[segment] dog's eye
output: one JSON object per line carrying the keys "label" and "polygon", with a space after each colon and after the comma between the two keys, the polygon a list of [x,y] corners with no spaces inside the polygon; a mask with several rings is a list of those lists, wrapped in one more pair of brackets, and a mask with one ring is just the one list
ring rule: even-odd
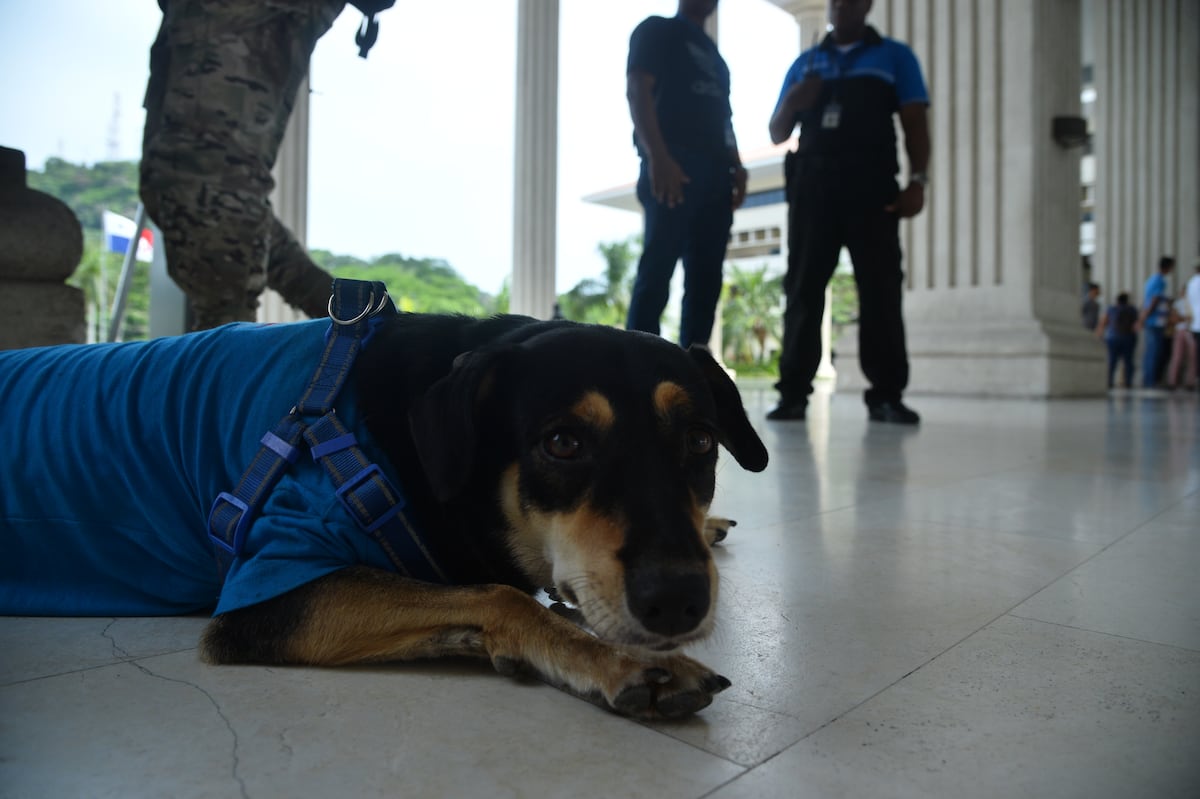
{"label": "dog's eye", "polygon": [[569,460],[578,457],[582,449],[582,444],[578,437],[568,432],[562,431],[550,432],[543,440],[542,445],[543,451],[552,458],[563,460]]}
{"label": "dog's eye", "polygon": [[690,454],[701,455],[706,454],[712,450],[714,445],[714,440],[712,435],[708,431],[700,429],[693,429],[688,431],[686,438],[687,447]]}

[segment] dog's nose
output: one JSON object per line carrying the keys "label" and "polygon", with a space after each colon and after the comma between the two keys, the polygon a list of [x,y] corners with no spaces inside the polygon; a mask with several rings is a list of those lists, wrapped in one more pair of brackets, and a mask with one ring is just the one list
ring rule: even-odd
{"label": "dog's nose", "polygon": [[710,602],[709,582],[706,575],[697,573],[671,574],[660,571],[653,571],[634,575],[627,585],[627,599],[631,612],[646,629],[654,633],[666,636],[675,636],[689,632],[696,628],[706,616]]}

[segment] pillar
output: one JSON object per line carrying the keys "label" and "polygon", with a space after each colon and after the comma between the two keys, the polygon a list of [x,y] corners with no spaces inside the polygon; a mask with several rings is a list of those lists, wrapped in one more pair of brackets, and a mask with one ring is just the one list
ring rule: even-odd
{"label": "pillar", "polygon": [[555,0],[518,0],[514,197],[513,267],[510,311],[543,319],[550,319],[556,297],[557,123],[559,1]]}
{"label": "pillar", "polygon": [[63,284],[79,265],[83,251],[83,236],[80,223],[67,205],[50,195],[28,188],[24,152],[0,146],[0,350],[85,342],[85,305],[83,291]]}
{"label": "pillar", "polygon": [[1108,299],[1128,290],[1134,302],[1139,302],[1146,279],[1157,270],[1159,256],[1174,255],[1178,261],[1173,281],[1176,293],[1195,271],[1200,237],[1200,205],[1197,194],[1200,169],[1200,6],[1193,0],[1085,0],[1089,5],[1090,30],[1086,31],[1094,55],[1096,196],[1095,211],[1096,243],[1092,274]]}

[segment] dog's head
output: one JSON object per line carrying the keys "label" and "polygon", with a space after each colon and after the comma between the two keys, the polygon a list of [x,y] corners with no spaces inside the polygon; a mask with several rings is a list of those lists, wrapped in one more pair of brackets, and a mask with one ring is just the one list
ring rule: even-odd
{"label": "dog's head", "polygon": [[702,529],[714,492],[718,442],[746,469],[759,472],[767,465],[767,452],[746,416],[735,385],[704,349],[683,350],[654,336],[586,325],[550,325],[519,343],[493,345],[460,355],[450,373],[432,386],[411,409],[410,422],[416,446],[431,484],[442,501],[497,501],[507,524],[507,542],[514,559],[534,585],[554,585],[566,599],[576,604],[598,636],[627,644],[666,650],[706,635],[711,627],[716,596],[716,570]]}

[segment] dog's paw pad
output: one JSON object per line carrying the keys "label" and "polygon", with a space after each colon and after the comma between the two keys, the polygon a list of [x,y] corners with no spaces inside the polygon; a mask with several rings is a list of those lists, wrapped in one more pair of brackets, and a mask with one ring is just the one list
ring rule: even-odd
{"label": "dog's paw pad", "polygon": [[713,699],[713,695],[703,691],[690,691],[659,698],[656,704],[657,711],[663,718],[674,719],[689,716],[710,705]]}
{"label": "dog's paw pad", "polygon": [[530,671],[526,663],[519,659],[505,656],[497,656],[492,659],[493,668],[500,674],[504,676],[516,679],[522,679],[530,676]]}
{"label": "dog's paw pad", "polygon": [[642,684],[628,687],[615,697],[612,703],[613,710],[627,715],[640,716],[645,715],[654,706],[654,692],[650,685]]}

